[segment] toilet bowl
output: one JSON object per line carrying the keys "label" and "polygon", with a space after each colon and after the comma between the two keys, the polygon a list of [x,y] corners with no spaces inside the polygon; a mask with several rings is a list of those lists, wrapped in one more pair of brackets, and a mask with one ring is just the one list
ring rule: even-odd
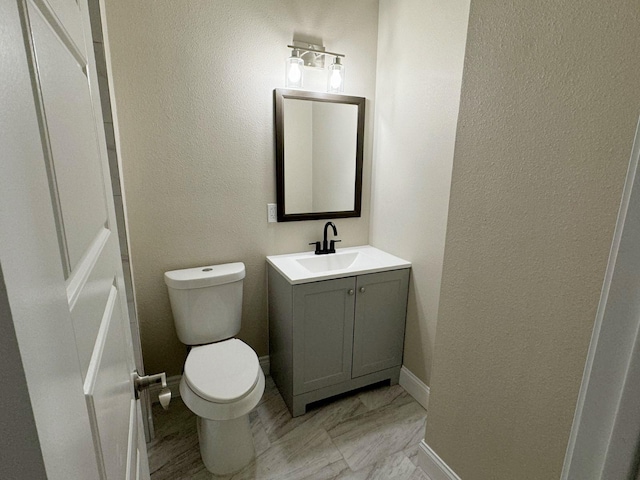
{"label": "toilet bowl", "polygon": [[265,389],[265,378],[254,350],[239,339],[231,338],[238,333],[240,326],[242,295],[242,280],[245,274],[244,263],[235,263],[166,272],[165,276],[178,336],[182,342],[192,347],[186,359],[180,386],[180,393],[184,403],[197,417],[198,436],[201,456],[204,464],[209,471],[218,475],[231,474],[241,469],[249,463],[256,454],[249,424],[249,413],[259,402]]}
{"label": "toilet bowl", "polygon": [[253,442],[249,423],[248,414],[259,402],[263,394],[265,386],[265,377],[259,365],[258,358],[254,351],[241,340],[231,339],[213,344],[195,347],[190,352],[185,363],[184,373],[180,383],[180,394],[186,406],[198,416],[198,434],[202,460],[209,471],[218,474],[228,474],[237,471],[250,462],[254,455]]}

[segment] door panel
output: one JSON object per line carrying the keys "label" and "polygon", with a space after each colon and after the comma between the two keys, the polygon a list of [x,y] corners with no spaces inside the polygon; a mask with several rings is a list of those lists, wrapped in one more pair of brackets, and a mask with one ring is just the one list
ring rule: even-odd
{"label": "door panel", "polygon": [[[116,245],[112,232],[105,229],[105,239],[96,246],[95,253],[86,256],[95,260],[95,267],[87,269],[88,279],[76,287],[77,291],[72,288],[67,288],[70,299],[71,314],[82,375],[85,380],[103,316],[116,272],[112,259],[115,252],[104,251],[109,249],[113,250]],[[72,280],[79,274],[78,270],[73,273]]]}
{"label": "door panel", "polygon": [[95,121],[85,65],[81,65],[36,8],[30,7],[29,12],[47,132],[52,156],[51,175],[51,188],[55,189],[60,204],[63,233],[66,242],[70,271],[74,269],[103,227],[107,225],[107,212],[105,198],[105,187],[97,141]]}
{"label": "door panel", "polygon": [[129,441],[129,430],[132,395],[131,394],[131,370],[127,357],[126,326],[116,287],[112,286],[85,381],[84,389],[90,416],[94,429],[94,440],[99,456],[98,460],[106,479],[121,479],[126,477]]}
{"label": "door panel", "polygon": [[[54,215],[52,209],[35,88],[37,84],[30,46],[30,33],[24,2],[0,1],[0,244],[0,262],[8,299],[0,317],[5,332],[9,321],[15,329],[15,339],[3,334],[3,344],[10,343],[20,354],[12,361],[11,351],[1,348],[4,388],[1,400],[5,416],[14,409],[35,423],[37,437],[29,436],[29,442],[18,443],[22,432],[15,434],[3,423],[4,444],[12,443],[14,448],[4,450],[4,460],[14,451],[18,454],[0,467],[0,479],[34,479],[38,478],[95,480],[99,478],[70,319]],[[12,402],[10,392],[17,388],[25,393],[30,401]],[[31,422],[25,422],[25,431],[30,431]],[[18,366],[22,362],[23,372]]]}
{"label": "door panel", "polygon": [[147,449],[146,447],[145,438],[141,400],[136,401],[137,423],[137,436],[138,440],[137,447],[137,458],[136,479],[149,479],[150,477]]}
{"label": "door panel", "polygon": [[392,367],[401,365],[403,350],[409,275],[409,269],[359,276],[357,280],[356,307],[354,330],[354,339],[352,377],[357,377]]}
{"label": "door panel", "polygon": [[293,364],[293,394],[300,394],[345,381],[351,379],[351,362],[353,335],[354,295],[347,293],[355,288],[355,278],[346,278],[294,286]]}
{"label": "door panel", "polygon": [[63,0],[35,0],[35,2],[43,5],[42,11],[51,12],[51,16],[55,15],[55,19],[51,19],[52,23],[59,25],[72,40],[78,50],[78,52],[86,56],[84,36],[82,26],[82,18],[80,9],[78,5],[75,1]]}
{"label": "door panel", "polygon": [[138,460],[138,431],[137,410],[136,408],[137,400],[131,400],[130,405],[129,433],[127,456],[126,472],[125,479],[130,480],[137,478]]}

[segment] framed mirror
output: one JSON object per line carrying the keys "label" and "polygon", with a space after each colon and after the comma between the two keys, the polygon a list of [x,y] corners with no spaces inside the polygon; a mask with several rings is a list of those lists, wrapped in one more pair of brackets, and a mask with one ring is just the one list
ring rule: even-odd
{"label": "framed mirror", "polygon": [[277,88],[274,92],[275,112],[275,131],[278,222],[289,221],[355,217],[361,216],[362,173],[364,136],[365,98],[360,97]]}

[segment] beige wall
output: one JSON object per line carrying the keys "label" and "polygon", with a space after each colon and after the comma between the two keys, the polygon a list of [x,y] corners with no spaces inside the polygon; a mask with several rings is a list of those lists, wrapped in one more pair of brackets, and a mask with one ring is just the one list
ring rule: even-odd
{"label": "beige wall", "polygon": [[384,0],[380,3],[374,163],[372,198],[371,244],[413,262],[408,309],[404,364],[425,383],[430,384],[432,352],[436,329],[451,176],[470,0]]}
{"label": "beige wall", "polygon": [[[373,99],[375,82],[378,0],[338,1],[222,1],[194,0],[189,2],[110,0],[106,5],[108,31],[130,233],[131,253],[146,370],[152,373],[166,370],[169,375],[180,374],[186,352],[175,335],[163,274],[166,270],[243,260],[247,266],[242,337],[261,355],[268,354],[265,255],[308,250],[308,243],[321,238],[323,221],[267,224],[266,203],[275,201],[275,168],[273,134],[273,88],[284,87],[284,61],[294,34],[321,38],[328,49],[346,54],[346,93]],[[362,218],[335,221],[343,247],[367,243],[369,238],[369,209],[373,105],[369,100],[366,130]]]}
{"label": "beige wall", "polygon": [[640,4],[635,0],[617,2],[532,0],[511,2],[472,2],[457,136],[426,441],[462,479],[559,479],[604,274],[640,105]]}

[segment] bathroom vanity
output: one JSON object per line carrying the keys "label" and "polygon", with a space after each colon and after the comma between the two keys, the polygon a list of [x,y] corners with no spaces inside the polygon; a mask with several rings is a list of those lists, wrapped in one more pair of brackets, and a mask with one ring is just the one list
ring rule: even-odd
{"label": "bathroom vanity", "polygon": [[339,249],[334,255],[316,255],[312,252],[267,257],[268,269],[270,352],[270,373],[293,417],[304,414],[309,403],[381,381],[390,380],[391,384],[397,383],[402,362],[410,263],[373,247],[364,246]]}

